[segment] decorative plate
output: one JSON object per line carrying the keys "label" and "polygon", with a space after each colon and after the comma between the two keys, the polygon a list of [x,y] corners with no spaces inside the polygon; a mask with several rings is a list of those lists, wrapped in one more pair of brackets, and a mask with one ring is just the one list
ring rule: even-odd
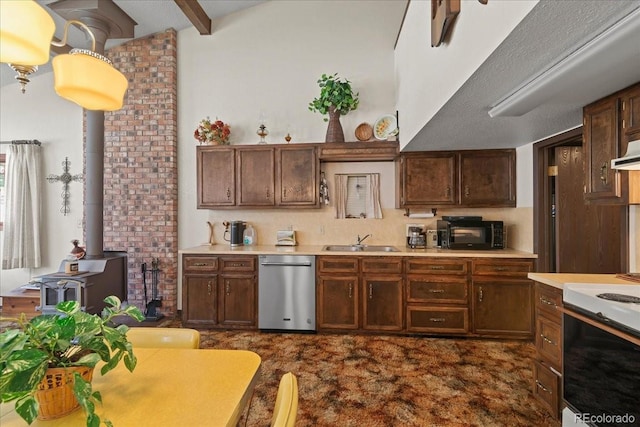
{"label": "decorative plate", "polygon": [[381,140],[386,140],[390,136],[397,134],[397,118],[393,115],[385,115],[376,120],[373,129],[375,138]]}
{"label": "decorative plate", "polygon": [[360,141],[367,141],[371,139],[373,135],[373,129],[371,125],[367,123],[362,123],[356,127],[355,134],[356,138]]}

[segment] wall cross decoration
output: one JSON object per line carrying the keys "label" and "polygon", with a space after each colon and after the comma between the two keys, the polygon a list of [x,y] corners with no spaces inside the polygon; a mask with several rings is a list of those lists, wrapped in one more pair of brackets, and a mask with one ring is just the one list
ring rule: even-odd
{"label": "wall cross decoration", "polygon": [[63,182],[63,190],[61,194],[62,198],[62,206],[60,210],[65,216],[70,212],[69,203],[70,196],[69,189],[69,183],[73,181],[77,182],[82,181],[82,174],[72,175],[70,174],[69,169],[70,162],[66,156],[65,159],[62,163],[63,169],[63,173],[58,176],[51,174],[46,178],[50,183],[59,182]]}

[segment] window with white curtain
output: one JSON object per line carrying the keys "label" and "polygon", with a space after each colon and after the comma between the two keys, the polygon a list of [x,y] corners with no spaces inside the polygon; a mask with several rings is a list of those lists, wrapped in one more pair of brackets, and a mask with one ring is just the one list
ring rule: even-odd
{"label": "window with white curtain", "polygon": [[382,213],[380,203],[380,195],[379,174],[376,173],[372,174],[335,174],[336,192],[336,218],[358,218],[362,219],[371,218],[382,218]]}

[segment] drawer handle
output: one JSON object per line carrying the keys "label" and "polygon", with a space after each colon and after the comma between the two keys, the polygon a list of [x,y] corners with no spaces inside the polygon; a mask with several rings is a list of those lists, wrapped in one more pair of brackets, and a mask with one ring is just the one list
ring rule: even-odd
{"label": "drawer handle", "polygon": [[194,263],[193,266],[201,267],[202,266],[206,266],[209,264],[202,262],[197,262],[199,263]]}
{"label": "drawer handle", "polygon": [[536,383],[537,387],[550,394],[553,392],[546,387],[538,380],[536,380]]}
{"label": "drawer handle", "polygon": [[446,291],[443,289],[429,289],[428,292],[433,293],[443,293]]}
{"label": "drawer handle", "polygon": [[498,266],[494,268],[496,269],[494,270],[499,271],[507,271],[508,269],[508,267],[501,266],[503,267]]}
{"label": "drawer handle", "polygon": [[445,268],[444,266],[440,265],[434,265],[429,267],[431,268],[429,269],[434,270],[444,270]]}
{"label": "drawer handle", "polygon": [[242,263],[231,263],[230,266],[233,267],[243,267],[246,265]]}
{"label": "drawer handle", "polygon": [[445,322],[445,318],[430,318],[429,320],[432,322],[436,323],[440,323]]}
{"label": "drawer handle", "polygon": [[212,282],[210,281],[208,281],[207,286],[207,291],[209,296],[211,295],[212,289]]}
{"label": "drawer handle", "polygon": [[350,283],[349,284],[348,293],[350,294],[348,295],[349,299],[352,299],[353,295],[352,296],[353,290],[353,285],[354,284]]}
{"label": "drawer handle", "polygon": [[557,344],[553,341],[549,339],[549,338],[542,334],[540,334],[540,337],[546,342],[552,345],[556,346]]}
{"label": "drawer handle", "polygon": [[228,187],[226,192],[227,200],[230,200],[231,199],[231,195],[230,188]]}
{"label": "drawer handle", "polygon": [[552,301],[550,301],[543,297],[540,297],[540,302],[544,304],[549,305],[556,307],[558,306]]}
{"label": "drawer handle", "polygon": [[370,282],[369,287],[369,299],[372,299],[373,295],[372,294],[372,285]]}
{"label": "drawer handle", "polygon": [[225,289],[226,291],[226,295],[230,295],[230,284],[228,280],[226,281],[226,285]]}
{"label": "drawer handle", "polygon": [[483,292],[482,287],[479,287],[479,302],[482,302],[483,300]]}

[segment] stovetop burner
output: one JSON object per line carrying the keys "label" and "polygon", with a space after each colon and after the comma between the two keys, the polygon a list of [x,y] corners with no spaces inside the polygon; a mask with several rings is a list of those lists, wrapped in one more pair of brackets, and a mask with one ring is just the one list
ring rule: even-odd
{"label": "stovetop burner", "polygon": [[603,293],[595,295],[599,298],[624,303],[629,303],[640,304],[640,297],[629,295],[617,293]]}

